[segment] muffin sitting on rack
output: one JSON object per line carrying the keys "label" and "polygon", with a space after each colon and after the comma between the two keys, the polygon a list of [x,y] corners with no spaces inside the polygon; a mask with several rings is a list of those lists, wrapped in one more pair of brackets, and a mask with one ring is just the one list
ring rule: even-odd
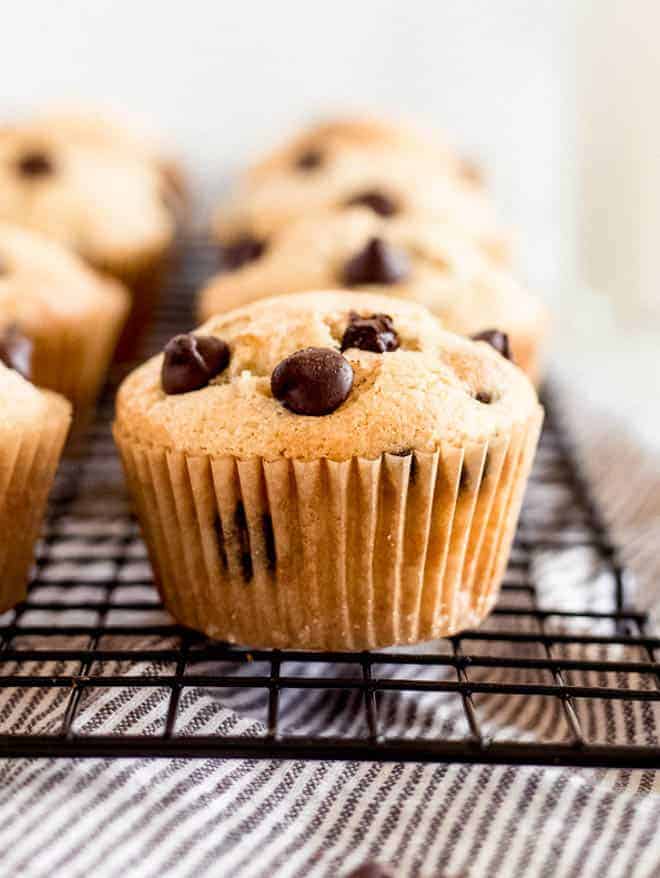
{"label": "muffin sitting on rack", "polygon": [[542,418],[535,392],[524,374],[489,344],[449,335],[424,307],[391,298],[352,292],[309,293],[261,301],[213,319],[194,333],[175,337],[161,354],[133,372],[119,390],[114,431],[163,599],[177,620],[217,638],[263,647],[362,649],[445,636],[479,623],[493,607],[505,567]]}
{"label": "muffin sitting on rack", "polygon": [[25,597],[27,578],[46,503],[70,423],[70,404],[57,394],[37,389],[19,373],[28,369],[29,357],[25,348],[18,345],[11,346],[0,339],[0,612],[6,611]]}
{"label": "muffin sitting on rack", "polygon": [[49,239],[0,222],[0,348],[31,350],[31,378],[37,385],[60,392],[74,403],[78,415],[84,415],[95,400],[104,379],[130,306],[130,297],[122,285],[93,271],[72,253]]}
{"label": "muffin sitting on rack", "polygon": [[508,274],[496,268],[471,241],[450,225],[404,216],[383,217],[365,207],[354,207],[338,213],[330,213],[292,223],[261,242],[261,249],[210,281],[199,297],[199,317],[205,320],[216,314],[268,296],[297,291],[352,287],[358,296],[363,291],[376,292],[414,300],[429,307],[450,331],[470,335],[497,328],[509,334],[514,359],[533,380],[538,380],[540,373],[540,356],[548,319],[545,307]]}
{"label": "muffin sitting on rack", "polygon": [[229,269],[292,221],[320,213],[334,212],[340,214],[357,205],[365,206],[382,218],[421,218],[428,222],[450,223],[480,246],[487,256],[499,264],[508,264],[511,259],[511,235],[502,225],[490,199],[483,189],[461,175],[458,160],[446,149],[431,141],[394,136],[370,137],[358,129],[363,136],[348,136],[353,128],[328,125],[303,135],[247,173],[227,202],[219,207],[213,218],[213,232],[221,247],[221,256]]}
{"label": "muffin sitting on rack", "polygon": [[106,139],[79,135],[69,123],[58,127],[58,122],[36,119],[32,122],[4,126],[0,131],[0,219],[40,233],[73,250],[92,266],[124,282],[133,295],[132,311],[123,346],[127,353],[135,346],[150,317],[173,244],[175,231],[174,211],[168,200],[161,172],[152,160],[126,148],[114,145]]}

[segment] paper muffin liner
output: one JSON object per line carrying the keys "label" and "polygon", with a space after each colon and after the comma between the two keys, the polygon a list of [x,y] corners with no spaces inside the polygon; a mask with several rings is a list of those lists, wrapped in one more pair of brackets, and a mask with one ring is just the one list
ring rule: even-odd
{"label": "paper muffin liner", "polygon": [[117,297],[107,297],[99,307],[78,318],[75,323],[48,325],[29,334],[33,343],[32,370],[31,378],[36,385],[58,392],[69,399],[74,405],[77,420],[84,420],[92,407],[104,382],[121,331],[127,315],[128,300],[118,293]]}
{"label": "paper muffin liner", "polygon": [[145,446],[115,427],[116,439],[164,603],[180,623],[222,640],[264,647],[354,650],[417,642],[448,635],[478,624],[494,605],[506,564],[543,417],[540,409],[526,423],[514,428],[510,436],[459,448],[445,444],[434,453],[385,454],[373,461],[357,457],[342,462],[197,456]]}
{"label": "paper muffin liner", "polygon": [[28,574],[32,563],[34,546],[39,534],[49,492],[53,482],[70,423],[70,407],[64,399],[49,393],[49,411],[39,424],[31,424],[19,429],[3,428],[0,434],[0,612],[4,612],[25,598]]}

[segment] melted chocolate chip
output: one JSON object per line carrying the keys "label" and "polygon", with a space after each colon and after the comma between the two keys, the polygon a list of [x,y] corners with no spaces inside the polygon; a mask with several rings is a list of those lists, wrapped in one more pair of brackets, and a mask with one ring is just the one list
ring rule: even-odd
{"label": "melted chocolate chip", "polygon": [[0,334],[0,361],[9,368],[14,370],[28,380],[31,380],[31,363],[33,348],[31,340],[22,334],[16,325],[9,325]]}
{"label": "melted chocolate chip", "polygon": [[345,264],[343,272],[343,282],[349,286],[354,286],[372,284],[394,284],[406,278],[409,273],[410,268],[407,256],[403,252],[393,248],[380,238],[375,237],[370,239],[366,246],[354,256]]}
{"label": "melted chocolate chip", "polygon": [[245,234],[235,239],[231,242],[221,247],[220,256],[220,269],[226,271],[234,271],[251,262],[258,260],[262,256],[266,249],[267,245],[266,241],[255,238],[249,234]]}
{"label": "melted chocolate chip", "polygon": [[398,208],[395,202],[387,196],[380,192],[375,190],[369,190],[357,194],[346,202],[346,206],[364,206],[370,209],[378,215],[384,217],[389,217],[394,215],[398,212]]}
{"label": "melted chocolate chip", "polygon": [[390,317],[384,314],[375,314],[365,318],[361,317],[355,312],[350,313],[350,321],[343,335],[341,346],[342,351],[352,347],[362,350],[380,353],[393,351],[399,348],[399,339]]}
{"label": "melted chocolate chip", "polygon": [[394,878],[393,874],[389,869],[374,862],[366,862],[350,873],[346,878]]}
{"label": "melted chocolate chip", "polygon": [[29,177],[40,177],[49,175],[54,172],[54,165],[47,152],[35,150],[24,154],[17,160],[17,169],[22,176]]}
{"label": "melted chocolate chip", "polygon": [[286,407],[297,414],[315,416],[321,416],[329,414],[339,407],[347,398],[353,385],[353,371],[349,362],[337,351],[327,348],[318,348],[310,347],[296,352],[280,362],[273,371],[271,378],[271,389],[274,397],[283,402]]}
{"label": "melted chocolate chip", "polygon": [[485,330],[470,337],[475,341],[484,341],[491,345],[494,349],[508,360],[512,360],[509,341],[507,334],[498,330],[493,329],[489,330]]}
{"label": "melted chocolate chip", "polygon": [[217,515],[214,522],[214,529],[216,536],[222,566],[224,570],[227,570],[228,566],[224,534],[222,526],[222,522],[219,515]]}
{"label": "melted chocolate chip", "polygon": [[475,399],[479,402],[483,404],[490,404],[492,401],[492,395],[488,392],[484,391],[480,391],[475,395]]}
{"label": "melted chocolate chip", "polygon": [[275,539],[271,515],[264,513],[262,517],[262,524],[264,540],[265,544],[268,570],[272,572],[276,569],[277,560]]}
{"label": "melted chocolate chip", "polygon": [[210,380],[226,368],[230,359],[230,351],[228,345],[220,339],[210,336],[199,336],[191,334],[181,334],[171,339],[166,346],[161,375],[162,387],[166,394],[171,395],[190,392],[207,386]]}
{"label": "melted chocolate chip", "polygon": [[303,171],[315,170],[321,166],[323,162],[323,155],[319,150],[313,149],[308,149],[297,157],[295,164],[296,168]]}
{"label": "melted chocolate chip", "polygon": [[243,578],[246,583],[250,582],[253,576],[253,568],[248,527],[247,520],[243,503],[239,500],[235,510],[234,521],[239,549],[239,559],[242,571]]}

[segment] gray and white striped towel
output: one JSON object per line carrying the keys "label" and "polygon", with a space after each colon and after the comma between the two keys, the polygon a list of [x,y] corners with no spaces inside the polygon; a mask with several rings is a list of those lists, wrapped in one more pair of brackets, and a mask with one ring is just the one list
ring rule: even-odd
{"label": "gray and white striped towel", "polygon": [[[481,766],[237,760],[17,760],[0,762],[0,875],[32,877],[225,876],[240,878],[340,878],[368,859],[390,865],[403,878],[450,876],[600,876],[652,876],[660,874],[660,845],[655,838],[660,819],[660,781],[654,772]],[[640,590],[653,585],[643,577],[653,556],[642,537],[658,525],[657,474],[653,492],[630,484],[630,470],[618,471],[606,449],[617,448],[611,424],[594,416],[581,438],[587,466],[599,479],[607,466],[608,480],[603,498],[616,517],[613,524],[637,552],[628,560],[639,565]],[[155,733],[162,728],[167,693],[155,687],[149,690],[89,690],[76,722],[86,733],[137,730]],[[262,734],[265,707],[262,697],[232,689],[215,695],[198,687],[183,694],[179,722],[189,732]],[[390,724],[405,734],[462,734],[463,711],[452,695],[390,693],[381,704]],[[485,730],[560,740],[565,731],[554,699],[531,698],[520,700],[485,697],[481,708]],[[338,709],[336,693],[289,692],[282,705],[282,727],[312,733],[318,729],[348,734],[361,713]],[[61,721],[67,694],[57,689],[34,694],[26,690],[1,690],[0,719],[3,728],[48,731]],[[657,739],[660,717],[652,703],[622,713],[585,703],[580,719],[590,734],[606,741]],[[594,608],[607,592],[589,572],[589,558],[577,552],[562,559],[563,568],[544,575],[552,560],[538,558],[538,579],[553,605],[565,598],[575,608],[579,583],[591,582],[583,591],[584,606]],[[577,400],[566,391],[565,404],[577,425],[587,424],[584,397]],[[38,675],[54,671],[42,665],[29,669]],[[63,577],[76,572],[63,558]],[[143,665],[142,672],[156,675],[161,668]],[[337,665],[328,672],[339,676],[347,670]],[[144,563],[136,549],[136,566]]]}

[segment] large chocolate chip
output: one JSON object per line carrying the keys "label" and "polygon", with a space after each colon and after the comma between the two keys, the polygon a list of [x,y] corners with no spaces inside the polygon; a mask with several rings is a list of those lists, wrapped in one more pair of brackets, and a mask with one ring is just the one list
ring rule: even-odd
{"label": "large chocolate chip", "polygon": [[33,347],[32,341],[22,334],[16,325],[9,325],[0,334],[0,361],[6,366],[16,371],[29,381],[31,377],[31,363]]}
{"label": "large chocolate chip", "polygon": [[20,174],[27,177],[40,177],[49,175],[54,172],[54,164],[47,152],[35,150],[24,154],[17,160],[17,167]]}
{"label": "large chocolate chip", "polygon": [[407,256],[402,252],[392,247],[379,237],[371,238],[366,246],[345,264],[343,272],[343,282],[349,286],[354,286],[370,284],[395,284],[407,277],[410,268]]}
{"label": "large chocolate chip", "polygon": [[323,162],[323,155],[319,150],[313,149],[309,149],[299,155],[295,164],[297,169],[305,171],[315,170],[321,166]]}
{"label": "large chocolate chip", "polygon": [[283,402],[286,407],[297,414],[315,416],[321,416],[329,414],[339,407],[347,398],[353,385],[353,371],[349,362],[339,353],[332,349],[311,347],[296,352],[280,362],[273,371],[271,378],[271,389],[274,397]]}
{"label": "large chocolate chip", "polygon": [[230,351],[228,345],[221,339],[210,336],[199,336],[191,334],[181,334],[171,339],[165,347],[161,378],[163,390],[169,395],[185,393],[207,386],[210,380],[226,368],[230,359]]}
{"label": "large chocolate chip", "polygon": [[486,330],[471,336],[472,340],[477,341],[484,341],[489,344],[504,357],[509,360],[513,359],[511,353],[509,341],[507,334],[498,330],[493,329]]}
{"label": "large chocolate chip", "polygon": [[368,190],[358,194],[351,198],[346,202],[346,206],[363,206],[367,207],[377,214],[383,217],[388,217],[392,216],[398,212],[398,207],[394,201],[379,191],[373,190]]}
{"label": "large chocolate chip", "polygon": [[349,878],[394,878],[393,873],[387,868],[375,862],[366,862],[346,876]]}
{"label": "large chocolate chip", "polygon": [[249,263],[257,260],[262,256],[266,249],[266,241],[258,239],[248,234],[244,234],[225,245],[221,247],[220,257],[221,259],[220,269],[226,271],[234,271]]}
{"label": "large chocolate chip", "polygon": [[483,391],[478,391],[475,396],[475,400],[483,404],[492,404],[492,396],[489,392]]}
{"label": "large chocolate chip", "polygon": [[350,321],[343,335],[341,346],[342,351],[352,347],[367,351],[381,353],[393,351],[399,348],[399,339],[390,317],[384,314],[374,314],[369,317],[362,318],[355,312],[351,312]]}

